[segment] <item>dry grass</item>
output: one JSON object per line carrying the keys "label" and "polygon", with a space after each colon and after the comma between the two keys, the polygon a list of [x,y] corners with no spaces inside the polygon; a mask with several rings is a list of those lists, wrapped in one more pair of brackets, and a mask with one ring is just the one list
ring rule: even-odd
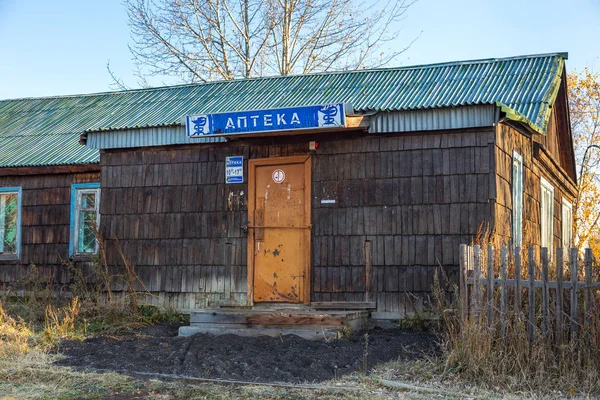
{"label": "dry grass", "polygon": [[45,326],[43,332],[44,337],[47,342],[51,344],[58,344],[61,339],[72,339],[76,337],[77,333],[76,323],[81,307],[78,297],[74,297],[70,303],[65,307],[59,309],[51,305],[47,306],[45,317]]}
{"label": "dry grass", "polygon": [[[115,373],[101,373],[85,371],[76,371],[66,367],[58,367],[51,363],[61,356],[47,353],[51,345],[61,338],[83,337],[77,322],[81,315],[81,304],[78,299],[73,299],[65,308],[47,307],[45,327],[37,332],[30,328],[24,320],[9,316],[0,305],[0,337],[2,341],[0,357],[0,398],[28,399],[32,398],[51,399],[134,398],[163,399],[275,399],[285,398],[294,399],[380,399],[399,398],[421,400],[430,398],[430,394],[417,391],[403,392],[383,387],[378,377],[349,377],[323,384],[323,386],[350,386],[353,390],[286,388],[267,385],[242,385],[207,383],[183,380],[161,381],[149,379],[138,379]],[[437,398],[461,398],[455,394]]]}
{"label": "dry grass", "polygon": [[[557,294],[550,292],[549,334],[545,337],[540,330],[542,318],[541,291],[535,291],[535,314],[536,334],[532,343],[529,339],[528,320],[524,310],[528,310],[528,296],[522,293],[520,307],[515,307],[514,288],[507,293],[507,318],[506,335],[501,335],[497,303],[493,322],[489,324],[485,311],[478,315],[471,315],[464,321],[460,321],[458,287],[451,287],[451,296],[440,288],[446,285],[440,284],[436,275],[433,288],[434,306],[442,321],[445,355],[443,376],[453,375],[463,382],[471,382],[486,388],[495,388],[508,393],[528,393],[548,396],[567,395],[600,396],[600,306],[596,306],[584,321],[577,321],[580,335],[571,339],[568,330],[573,321],[569,321],[570,306],[569,301],[564,300],[565,331],[560,335],[561,345],[557,345],[554,301]],[[483,261],[488,259],[488,246],[494,246],[498,250],[501,240],[482,225],[472,244],[481,245]],[[495,276],[500,276],[500,251],[494,253]],[[522,279],[528,273],[528,257],[522,253]],[[510,259],[507,266],[509,278],[514,276],[514,265]],[[550,265],[550,279],[556,278],[556,269]],[[568,279],[569,263],[565,263],[565,271]],[[536,266],[536,274],[541,275],[539,262]],[[599,270],[596,264],[594,269],[596,277]]]}
{"label": "dry grass", "polygon": [[[134,267],[125,260],[125,268],[121,275],[109,275],[107,266],[100,261],[94,267],[94,277],[85,277],[79,268],[67,263],[71,276],[69,287],[61,287],[53,280],[53,275],[44,273],[34,265],[30,266],[27,275],[13,288],[4,288],[3,295],[0,299],[0,398],[95,398],[109,396],[122,392],[134,393],[144,387],[146,396],[154,390],[154,385],[146,382],[139,382],[117,374],[99,374],[76,372],[68,368],[56,367],[51,364],[59,356],[48,354],[62,339],[81,340],[98,333],[111,334],[125,333],[164,319],[166,314],[159,308],[138,306],[137,297],[144,294],[135,291],[135,284],[138,278]],[[106,290],[116,278],[122,280],[129,286],[122,297]],[[169,318],[178,318],[176,314],[168,314]]]}
{"label": "dry grass", "polygon": [[[51,271],[40,269],[33,265],[29,267],[26,275],[11,287],[4,287],[1,301],[7,314],[25,323],[32,330],[43,331],[45,340],[50,344],[54,344],[63,339],[78,339],[101,332],[113,335],[131,332],[160,321],[174,322],[182,320],[182,316],[168,308],[142,305],[140,299],[150,296],[137,274],[135,266],[126,258],[118,240],[114,240],[114,249],[120,257],[122,266],[111,269],[106,260],[105,242],[98,235],[99,245],[99,253],[86,276],[83,269],[69,261],[62,261],[69,272],[69,285],[60,285],[55,280],[55,274]],[[122,287],[122,291],[114,292],[111,288],[116,284]]]}
{"label": "dry grass", "polygon": [[[505,336],[502,336],[497,317],[493,323],[489,325],[484,312],[477,318],[473,316],[463,322],[458,311],[457,288],[454,288],[453,301],[449,302],[447,294],[440,289],[440,284],[435,284],[434,289],[435,306],[443,322],[443,344],[445,355],[443,376],[451,376],[463,382],[473,383],[483,388],[499,390],[508,393],[525,393],[548,396],[585,395],[600,396],[600,316],[597,309],[580,330],[584,333],[575,339],[568,341],[565,333],[565,344],[558,346],[552,333],[545,338],[537,327],[535,340],[530,344],[528,330],[528,321],[522,314],[518,315],[514,309],[508,310],[508,323]],[[541,306],[536,313],[536,321],[541,321]]]}
{"label": "dry grass", "polygon": [[[386,379],[410,383],[432,389],[443,389],[443,394],[435,398],[505,398],[572,395],[600,395],[600,317],[597,311],[581,330],[586,334],[564,346],[556,347],[553,338],[546,339],[538,335],[533,343],[529,344],[526,320],[511,317],[505,338],[500,336],[497,323],[489,327],[483,314],[480,320],[461,323],[457,309],[456,287],[450,296],[439,288],[445,285],[434,284],[434,307],[442,324],[443,357],[411,362],[394,362],[379,366],[368,376],[343,378],[325,385],[354,385],[355,390],[344,392],[310,389],[281,388],[265,385],[247,386],[177,381],[142,380],[114,373],[81,372],[51,364],[59,356],[49,354],[48,350],[64,339],[80,340],[96,333],[117,334],[134,330],[164,318],[164,310],[139,305],[139,296],[148,294],[134,290],[139,281],[134,268],[119,249],[124,265],[121,275],[110,275],[102,243],[99,261],[95,267],[96,275],[92,282],[77,269],[72,267],[71,298],[56,297],[56,285],[49,276],[42,276],[34,265],[26,278],[24,292],[35,295],[17,296],[9,290],[0,303],[0,398],[56,398],[73,399],[121,397],[125,398],[188,399],[272,398],[325,399],[401,398],[424,399],[433,397],[428,391],[391,389],[381,385]],[[109,289],[114,278],[126,283],[126,289],[120,296]],[[483,244],[492,242],[486,233],[477,239]]]}
{"label": "dry grass", "polygon": [[[119,393],[136,393],[141,386],[129,377],[114,373],[101,374],[86,372],[78,372],[66,367],[56,367],[51,364],[53,358],[49,355],[32,360],[23,358],[17,365],[12,367],[4,362],[0,362],[0,398],[43,398],[82,399],[104,397],[111,397]],[[146,384],[148,391],[152,391],[156,385]]]}
{"label": "dry grass", "polygon": [[[0,361],[0,398],[87,399],[99,398],[150,399],[214,399],[218,400],[233,399],[333,399],[353,400],[364,399],[396,399],[419,400],[434,398],[438,399],[491,398],[501,398],[501,396],[488,391],[448,388],[445,393],[433,395],[425,390],[405,390],[385,387],[382,383],[381,374],[364,377],[351,376],[340,380],[322,383],[323,389],[316,388],[310,389],[257,384],[251,385],[207,383],[184,380],[172,380],[138,379],[121,374],[74,371],[70,368],[53,366],[46,360],[22,363],[18,368],[8,368]],[[427,369],[412,366],[409,362],[401,367],[414,372],[423,371]]]}
{"label": "dry grass", "polygon": [[[383,388],[376,382],[346,380],[324,383],[330,388],[318,389],[309,389],[256,384],[250,385],[208,383],[185,380],[170,380],[140,379],[116,373],[103,373],[84,371],[75,371],[67,367],[58,367],[50,364],[54,357],[47,355],[36,359],[23,358],[15,365],[0,360],[0,398],[29,399],[33,398],[44,399],[92,399],[96,398],[153,399],[214,399],[218,400],[233,399],[338,399],[351,400],[379,398],[384,399],[398,398],[422,400],[430,397],[419,392],[400,394],[396,391]],[[336,386],[352,387],[352,390],[335,390]]]}
{"label": "dry grass", "polygon": [[10,361],[16,359],[21,355],[28,353],[32,345],[34,335],[32,331],[21,318],[14,318],[7,314],[0,302],[0,360],[5,360]]}

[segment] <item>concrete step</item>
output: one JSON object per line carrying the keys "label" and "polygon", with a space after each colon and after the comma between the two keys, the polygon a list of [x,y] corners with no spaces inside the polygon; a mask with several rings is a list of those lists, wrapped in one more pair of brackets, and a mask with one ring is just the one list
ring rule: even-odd
{"label": "concrete step", "polygon": [[250,328],[246,327],[242,328],[226,327],[211,327],[200,325],[184,326],[179,328],[179,336],[191,336],[197,334],[203,334],[220,335],[231,334],[239,336],[269,336],[276,337],[288,335],[296,335],[305,339],[312,340],[330,340],[339,338],[345,334],[343,330],[332,328],[294,328],[289,326],[285,327],[254,327]]}

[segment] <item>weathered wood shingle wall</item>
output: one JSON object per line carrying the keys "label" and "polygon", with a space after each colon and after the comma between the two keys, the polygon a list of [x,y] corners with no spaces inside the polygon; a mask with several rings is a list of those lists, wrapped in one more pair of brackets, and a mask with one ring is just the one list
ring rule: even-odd
{"label": "weathered wood shingle wall", "polygon": [[[489,200],[495,192],[493,165],[494,130],[490,128],[420,135],[342,136],[259,139],[219,145],[106,151],[101,154],[102,180],[101,226],[105,238],[117,237],[127,258],[135,265],[147,289],[157,294],[154,301],[167,302],[180,309],[185,309],[227,304],[246,304],[247,281],[247,235],[239,228],[247,222],[247,184],[224,185],[224,163],[227,156],[242,155],[247,159],[309,154],[307,140],[320,139],[320,147],[312,156],[312,301],[364,300],[367,286],[365,278],[367,258],[372,267],[371,293],[381,312],[409,312],[430,290],[435,268],[442,265],[452,280],[456,275],[459,243],[471,242],[483,222],[489,220],[492,212]],[[121,264],[115,251],[109,251],[111,264]],[[333,204],[322,204],[320,200],[336,200]],[[370,252],[365,254],[365,242],[369,242]],[[108,240],[109,249],[115,244]]]}
{"label": "weathered wood shingle wall", "polygon": [[540,199],[541,195],[540,180],[542,176],[551,183],[554,188],[554,224],[553,229],[554,241],[553,248],[562,247],[562,200],[564,198],[574,205],[576,189],[566,172],[560,166],[561,158],[559,150],[544,150],[539,148],[539,142],[549,143],[553,138],[533,138],[509,125],[502,123],[497,126],[496,155],[496,180],[497,192],[495,212],[495,231],[498,241],[497,245],[508,245],[512,239],[512,176],[513,150],[523,157],[524,169],[523,190],[523,247],[534,247],[538,256],[541,239]]}
{"label": "weathered wood shingle wall", "polygon": [[[65,263],[69,260],[70,199],[71,187],[72,183],[99,182],[99,173],[80,173],[72,174],[5,176],[0,176],[0,187],[22,187],[22,226],[21,253],[20,260],[14,261],[0,260],[0,282],[7,286],[16,287],[16,284],[25,279],[31,271],[30,265],[35,265],[44,280],[58,284],[67,284],[69,280],[68,268]],[[82,267],[86,263],[77,261],[74,265]]]}
{"label": "weathered wood shingle wall", "polygon": [[[435,269],[442,265],[451,280],[456,281],[459,243],[471,243],[483,221],[489,221],[492,210],[489,200],[494,194],[492,165],[494,133],[492,129],[416,135],[399,135],[322,143],[313,162],[313,300],[324,301],[363,300],[365,288],[365,264],[368,257],[372,266],[371,292],[380,312],[404,313],[412,311],[430,292]],[[336,204],[321,204],[320,199],[336,199]],[[364,253],[365,241],[369,241],[370,254]]]}
{"label": "weathered wood shingle wall", "polygon": [[179,309],[190,309],[218,305],[245,305],[247,300],[247,234],[240,228],[248,222],[246,200],[248,183],[224,185],[224,158],[231,155],[243,155],[245,159],[302,154],[307,152],[307,143],[298,145],[246,146],[224,145],[161,149],[149,148],[137,150],[105,152],[101,154],[102,178],[101,228],[108,245],[109,264],[116,265],[123,263],[114,247],[113,237],[117,237],[127,259],[134,265],[147,290],[158,295],[150,300],[160,304],[167,303]]}
{"label": "weathered wood shingle wall", "polygon": [[505,122],[498,123],[496,137],[495,163],[497,192],[495,212],[495,231],[498,241],[497,245],[508,245],[512,239],[512,174],[513,152],[517,152],[523,157],[524,169],[523,190],[523,247],[535,247],[538,258],[541,239],[541,212],[540,199],[541,195],[540,178],[544,177],[554,188],[554,203],[553,248],[562,247],[562,229],[563,225],[562,206],[563,197],[574,206],[577,190],[574,180],[576,175],[573,160],[572,145],[569,127],[565,77],[564,76],[549,120],[546,135],[532,134]]}

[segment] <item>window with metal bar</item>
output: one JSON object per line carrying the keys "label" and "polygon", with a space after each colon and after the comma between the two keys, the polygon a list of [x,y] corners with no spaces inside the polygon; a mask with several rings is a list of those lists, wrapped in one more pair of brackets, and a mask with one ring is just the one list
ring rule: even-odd
{"label": "window with metal bar", "polygon": [[547,180],[542,177],[541,180],[541,191],[540,206],[541,210],[540,214],[541,220],[541,247],[547,247],[549,256],[551,259],[553,252],[553,239],[554,231],[553,233],[554,211],[554,188]]}
{"label": "window with metal bar", "polygon": [[21,187],[12,187],[10,188],[0,188],[0,259],[14,259],[19,257],[21,228],[20,219],[20,209]]}
{"label": "window with metal bar", "polygon": [[523,161],[522,156],[515,152],[513,154],[513,172],[512,193],[513,207],[512,211],[513,217],[512,221],[513,223],[512,229],[513,237],[513,246],[518,247],[522,247],[523,223]]}
{"label": "window with metal bar", "polygon": [[566,250],[573,246],[573,217],[572,204],[564,198],[562,200],[562,242],[563,254],[567,256],[567,259],[570,253]]}
{"label": "window with metal bar", "polygon": [[98,249],[98,243],[96,234],[100,221],[99,205],[100,199],[100,189],[98,183],[90,183],[86,184],[73,184],[71,196],[72,201],[71,208],[71,232],[70,255],[88,255],[95,254]]}

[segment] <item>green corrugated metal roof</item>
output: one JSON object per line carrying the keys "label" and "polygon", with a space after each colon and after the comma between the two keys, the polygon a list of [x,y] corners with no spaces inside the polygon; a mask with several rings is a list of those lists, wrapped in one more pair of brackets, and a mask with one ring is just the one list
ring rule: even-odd
{"label": "green corrugated metal roof", "polygon": [[179,124],[184,115],[242,110],[263,109],[341,102],[351,103],[356,112],[393,111],[448,107],[483,104],[497,104],[510,118],[520,121],[540,133],[545,133],[551,108],[557,94],[566,53],[549,54],[393,68],[239,80],[87,95],[23,99],[0,101],[0,166],[49,165],[98,162],[98,152],[77,144],[80,133],[87,131],[117,130]]}

